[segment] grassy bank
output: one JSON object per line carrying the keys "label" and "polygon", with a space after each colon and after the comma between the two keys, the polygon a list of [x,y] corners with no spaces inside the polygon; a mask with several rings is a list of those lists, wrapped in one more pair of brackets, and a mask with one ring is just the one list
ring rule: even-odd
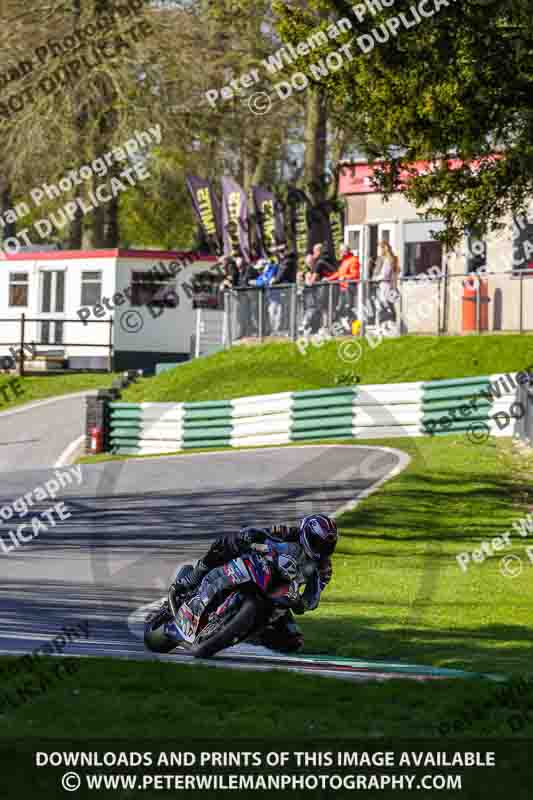
{"label": "grassy bank", "polygon": [[[6,387],[0,403],[0,413],[24,404],[57,396],[84,391],[96,390],[109,387],[116,375],[111,373],[82,373],[71,375],[67,374],[53,375],[31,376],[20,378],[14,375],[0,374],[0,391]],[[16,393],[9,385],[15,378],[16,382]]]}
{"label": "grassy bank", "polygon": [[[129,387],[123,394],[123,400],[132,402],[153,401],[169,402],[229,399],[243,396],[334,387],[341,381],[352,383],[351,373],[357,375],[362,383],[392,383],[472,376],[523,369],[533,363],[533,337],[489,335],[480,337],[404,337],[386,340],[373,350],[365,340],[361,341],[362,353],[360,360],[350,363],[342,360],[337,341],[328,342],[319,347],[309,345],[304,356],[293,342],[238,347],[187,363],[153,378],[142,379]],[[360,340],[350,340],[353,348]]]}

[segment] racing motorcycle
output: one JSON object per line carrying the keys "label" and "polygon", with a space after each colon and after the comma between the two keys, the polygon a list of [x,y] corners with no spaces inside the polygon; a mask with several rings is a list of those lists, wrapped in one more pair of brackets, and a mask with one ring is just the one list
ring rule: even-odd
{"label": "racing motorcycle", "polygon": [[[268,539],[265,544],[257,545],[247,553],[211,570],[196,589],[178,595],[174,584],[169,588],[167,600],[155,611],[150,614],[145,623],[144,643],[149,650],[160,653],[168,653],[178,648],[197,658],[208,658],[223,649],[260,634],[262,630],[301,602],[301,595],[309,580],[315,580],[318,586],[317,564],[309,558],[298,543],[279,542]],[[193,567],[186,565],[179,570],[176,576],[177,580]]]}

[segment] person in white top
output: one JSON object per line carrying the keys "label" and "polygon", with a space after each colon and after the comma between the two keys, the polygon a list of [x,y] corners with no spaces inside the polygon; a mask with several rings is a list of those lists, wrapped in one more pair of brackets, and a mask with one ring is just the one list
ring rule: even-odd
{"label": "person in white top", "polygon": [[379,281],[377,294],[380,304],[390,306],[393,314],[391,295],[391,290],[396,288],[398,273],[398,259],[388,241],[383,240],[379,243],[378,256],[375,272],[372,277],[372,281]]}

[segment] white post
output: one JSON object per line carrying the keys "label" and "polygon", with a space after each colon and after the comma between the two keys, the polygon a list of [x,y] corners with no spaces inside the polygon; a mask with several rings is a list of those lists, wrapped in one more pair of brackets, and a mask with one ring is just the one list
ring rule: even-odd
{"label": "white post", "polygon": [[195,358],[198,358],[200,355],[200,347],[201,325],[201,309],[197,307],[196,327],[195,350]]}
{"label": "white post", "polygon": [[368,284],[369,275],[368,262],[370,250],[370,226],[366,223],[363,228],[362,243],[362,254],[361,265],[362,267],[359,286],[358,299],[358,318],[361,324],[361,338],[366,332],[366,319],[364,315],[364,303],[366,294],[369,293],[369,282]]}

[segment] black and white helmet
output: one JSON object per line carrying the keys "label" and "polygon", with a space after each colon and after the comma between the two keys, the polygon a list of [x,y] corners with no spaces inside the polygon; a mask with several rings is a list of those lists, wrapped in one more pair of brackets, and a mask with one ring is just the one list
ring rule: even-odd
{"label": "black and white helmet", "polygon": [[334,552],[338,539],[338,532],[336,522],[331,518],[326,515],[320,514],[315,514],[303,518],[300,524],[299,539],[304,550],[309,557],[315,560],[319,561],[324,557],[329,556]]}

